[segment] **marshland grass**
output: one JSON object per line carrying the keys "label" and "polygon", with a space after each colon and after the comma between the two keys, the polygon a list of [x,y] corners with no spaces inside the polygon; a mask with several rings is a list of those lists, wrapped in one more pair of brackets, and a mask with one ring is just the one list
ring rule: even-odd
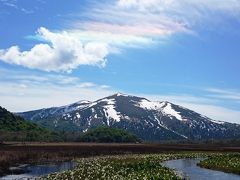
{"label": "marshland grass", "polygon": [[169,152],[174,153],[185,151],[195,152],[200,151],[206,152],[231,151],[239,152],[240,148],[236,147],[223,147],[216,145],[207,145],[181,144],[121,144],[115,143],[111,144],[105,143],[106,144],[90,143],[41,143],[37,142],[35,143],[9,143],[4,145],[0,145],[0,176],[9,173],[8,168],[20,164],[42,164],[63,161],[69,161],[75,159],[79,159],[87,157],[99,156],[106,155],[135,154],[156,154]]}
{"label": "marshland grass", "polygon": [[201,167],[216,170],[217,170],[230,173],[240,174],[240,153],[223,153],[225,154],[220,154],[212,156],[202,161],[198,164]]}
{"label": "marshland grass", "polygon": [[75,179],[102,180],[108,179],[115,180],[144,179],[175,180],[181,179],[174,171],[166,167],[161,164],[163,161],[175,159],[205,157],[212,156],[212,153],[191,153],[177,153],[147,154],[124,155],[112,156],[106,156],[87,158],[82,158],[77,160],[78,166],[73,170],[71,170],[60,173],[51,174],[45,179],[56,180],[73,180]]}

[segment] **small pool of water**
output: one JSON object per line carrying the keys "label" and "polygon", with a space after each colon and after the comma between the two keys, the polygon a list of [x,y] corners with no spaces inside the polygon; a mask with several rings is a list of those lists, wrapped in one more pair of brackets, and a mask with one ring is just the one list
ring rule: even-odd
{"label": "small pool of water", "polygon": [[3,176],[5,177],[0,177],[0,180],[14,180],[29,179],[33,179],[39,177],[45,176],[52,173],[59,172],[72,169],[75,167],[76,167],[76,162],[70,161],[72,162],[64,162],[51,164],[39,165],[22,165],[18,167],[13,167],[11,168],[13,173],[9,175]]}
{"label": "small pool of water", "polygon": [[196,180],[240,180],[240,176],[238,175],[233,174],[229,173],[225,173],[220,171],[211,170],[199,167],[199,166],[196,165],[203,159],[180,159],[176,160],[171,160],[164,162],[163,161],[163,165],[176,171],[178,175],[185,179]]}

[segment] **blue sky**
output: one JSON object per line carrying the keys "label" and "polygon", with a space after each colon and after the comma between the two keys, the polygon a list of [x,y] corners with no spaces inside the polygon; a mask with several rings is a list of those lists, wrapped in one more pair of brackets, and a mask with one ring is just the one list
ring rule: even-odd
{"label": "blue sky", "polygon": [[89,1],[83,0],[77,1],[71,0],[53,1],[38,0],[34,1],[28,0],[0,0],[0,105],[12,111],[25,111],[44,107],[64,105],[83,99],[94,100],[118,92],[147,97],[152,100],[165,100],[182,105],[208,116],[214,119],[240,123],[240,59],[240,1],[236,0],[184,0],[180,1],[168,0],[137,0]]}

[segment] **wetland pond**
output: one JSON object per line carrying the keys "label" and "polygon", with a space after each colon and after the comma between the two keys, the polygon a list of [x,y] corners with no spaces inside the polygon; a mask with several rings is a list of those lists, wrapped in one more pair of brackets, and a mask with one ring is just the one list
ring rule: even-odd
{"label": "wetland pond", "polygon": [[[233,174],[229,173],[225,173],[220,171],[211,170],[200,167],[196,165],[204,158],[200,158],[196,159],[185,159],[171,160],[163,162],[162,164],[167,167],[175,170],[179,176],[180,176],[184,179],[199,180],[240,180],[240,176],[238,175]],[[43,177],[49,174],[57,172],[61,172],[66,170],[70,170],[76,167],[76,162],[71,161],[69,162],[64,162],[56,163],[41,165],[22,165],[17,167],[13,167],[9,169],[13,172],[12,173],[3,177],[0,177],[0,180],[27,179],[34,179],[39,177]]]}
{"label": "wetland pond", "polygon": [[175,170],[178,175],[184,179],[197,180],[240,180],[240,175],[233,174],[229,173],[225,173],[220,171],[218,171],[202,168],[196,165],[202,160],[204,159],[200,158],[197,158],[199,159],[185,159],[171,160],[163,162],[162,164],[167,167]]}
{"label": "wetland pond", "polygon": [[17,167],[12,167],[9,169],[13,172],[11,174],[1,177],[0,176],[0,180],[13,180],[18,179],[16,180],[34,179],[40,177],[42,177],[52,173],[59,172],[72,169],[75,167],[76,167],[76,162],[71,161],[69,162],[61,162],[48,164],[40,165],[21,165]]}

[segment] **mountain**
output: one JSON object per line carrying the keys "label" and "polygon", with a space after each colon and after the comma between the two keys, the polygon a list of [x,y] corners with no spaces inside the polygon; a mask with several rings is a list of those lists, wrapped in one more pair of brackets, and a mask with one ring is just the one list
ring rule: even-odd
{"label": "mountain", "polygon": [[8,141],[6,140],[17,141],[22,140],[26,141],[53,140],[55,140],[54,141],[58,139],[57,134],[53,132],[34,123],[26,121],[21,117],[15,115],[11,113],[5,109],[0,106],[0,141]]}
{"label": "mountain", "polygon": [[122,94],[119,93],[93,102],[87,101],[80,101],[66,106],[43,109],[28,112],[18,113],[22,117],[31,121],[52,129],[63,131],[85,132],[94,127],[106,125],[110,127],[125,129],[135,134],[142,139],[150,141],[173,140],[194,140],[217,139],[225,139],[240,138],[240,125],[214,120],[188,109],[165,101],[161,102],[148,101],[148,99],[139,97]]}

